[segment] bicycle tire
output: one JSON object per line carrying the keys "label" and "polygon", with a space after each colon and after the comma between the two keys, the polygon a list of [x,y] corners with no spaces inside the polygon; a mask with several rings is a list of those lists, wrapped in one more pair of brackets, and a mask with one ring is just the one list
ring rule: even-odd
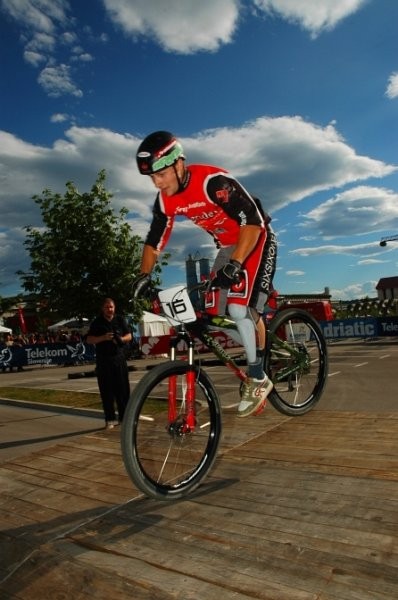
{"label": "bicycle tire", "polygon": [[213,384],[205,372],[195,366],[196,425],[192,433],[181,433],[170,432],[168,417],[168,384],[170,377],[177,376],[178,401],[179,415],[184,411],[184,379],[187,372],[191,367],[185,361],[168,361],[151,369],[137,385],[132,393],[124,415],[121,434],[121,445],[124,464],[127,472],[135,486],[147,496],[159,500],[177,500],[186,496],[199,486],[212,467],[216,458],[222,430],[220,401]]}
{"label": "bicycle tire", "polygon": [[328,366],[327,345],[321,329],[318,323],[312,315],[305,310],[292,308],[283,310],[275,315],[270,322],[267,349],[264,365],[266,372],[274,383],[274,387],[268,398],[273,407],[283,414],[294,416],[302,415],[312,410],[319,401],[325,388],[328,374]]}

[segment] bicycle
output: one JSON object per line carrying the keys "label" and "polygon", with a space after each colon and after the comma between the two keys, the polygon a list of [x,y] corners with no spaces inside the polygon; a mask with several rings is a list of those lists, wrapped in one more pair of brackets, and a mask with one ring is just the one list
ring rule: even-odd
{"label": "bicycle", "polygon": [[[218,341],[214,331],[237,332],[236,325],[229,317],[208,315],[194,309],[190,297],[193,288],[189,290],[184,286],[176,286],[169,289],[156,291],[158,303],[176,332],[170,339],[170,359],[147,372],[134,389],[124,415],[121,433],[122,456],[127,473],[136,487],[149,497],[160,500],[175,500],[183,498],[196,489],[211,469],[216,459],[222,431],[221,408],[220,398],[210,377],[202,368],[200,359],[195,352],[195,339],[201,340],[221,363],[229,367],[242,384],[248,375],[237,365],[236,359]],[[274,408],[285,415],[294,416],[302,415],[313,409],[321,397],[326,383],[328,369],[327,346],[318,322],[307,311],[288,307],[272,313],[272,318],[266,319],[267,341],[264,363],[264,369],[275,385],[268,398]],[[209,282],[205,282],[194,288],[206,291]],[[185,357],[178,357],[178,351],[182,344],[185,349]]]}

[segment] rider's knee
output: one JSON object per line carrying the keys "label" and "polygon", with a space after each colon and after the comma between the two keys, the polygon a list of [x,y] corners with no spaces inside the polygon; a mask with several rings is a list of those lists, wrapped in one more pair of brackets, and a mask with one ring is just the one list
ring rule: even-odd
{"label": "rider's knee", "polygon": [[228,305],[228,310],[231,317],[235,322],[241,321],[242,320],[251,317],[247,307],[247,306],[232,303]]}

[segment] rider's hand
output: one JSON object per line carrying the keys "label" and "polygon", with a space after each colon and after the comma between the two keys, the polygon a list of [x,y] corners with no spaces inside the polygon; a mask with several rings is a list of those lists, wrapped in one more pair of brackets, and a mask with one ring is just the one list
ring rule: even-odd
{"label": "rider's hand", "polygon": [[150,286],[151,281],[150,274],[144,273],[140,273],[134,281],[132,287],[132,298],[135,299],[143,295],[147,291]]}
{"label": "rider's hand", "polygon": [[242,269],[242,265],[237,261],[231,259],[224,267],[216,272],[215,277],[211,281],[211,287],[214,288],[216,287],[225,289],[229,289],[232,284],[239,282],[240,276]]}

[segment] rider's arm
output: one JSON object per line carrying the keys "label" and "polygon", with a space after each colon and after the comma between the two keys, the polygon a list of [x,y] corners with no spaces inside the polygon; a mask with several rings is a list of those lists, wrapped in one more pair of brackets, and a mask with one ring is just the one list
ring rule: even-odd
{"label": "rider's arm", "polygon": [[145,273],[150,274],[156,263],[160,253],[166,245],[170,236],[174,222],[174,218],[166,215],[161,209],[158,195],[155,201],[152,213],[152,221],[144,245],[141,263],[141,273]]}
{"label": "rider's arm", "polygon": [[141,267],[140,272],[143,273],[150,274],[156,264],[159,253],[157,249],[152,246],[145,244],[143,248],[143,252],[141,262]]}
{"label": "rider's arm", "polygon": [[207,192],[212,200],[222,208],[228,216],[239,224],[239,235],[236,247],[230,258],[235,260],[242,264],[247,258],[256,246],[261,232],[270,220],[269,216],[263,211],[260,201],[251,196],[236,179],[228,174],[217,174],[208,180],[207,185]]}
{"label": "rider's arm", "polygon": [[233,177],[229,174],[217,174],[209,178],[206,184],[206,192],[214,203],[221,207],[224,212],[241,226],[250,225],[257,225],[263,229],[271,220],[268,214],[264,212],[260,200],[254,197]]}
{"label": "rider's arm", "polygon": [[239,238],[235,249],[230,258],[237,261],[242,264],[250,254],[256,245],[262,229],[259,225],[241,225],[239,232]]}

